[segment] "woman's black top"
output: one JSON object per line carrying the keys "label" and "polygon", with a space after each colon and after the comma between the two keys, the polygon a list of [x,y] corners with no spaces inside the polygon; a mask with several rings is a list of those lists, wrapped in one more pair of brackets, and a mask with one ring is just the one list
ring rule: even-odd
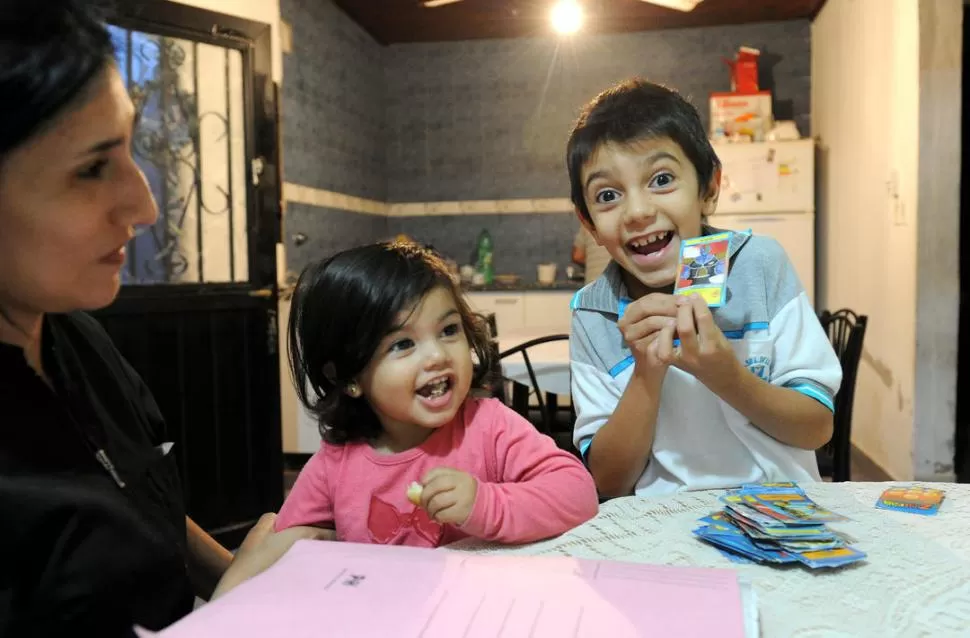
{"label": "woman's black top", "polygon": [[0,342],[0,636],[94,635],[103,636],[130,636],[133,623],[157,631],[190,612],[194,600],[187,574],[185,513],[173,447],[166,437],[164,420],[145,384],[115,348],[97,321],[83,313],[45,316],[42,339],[43,366],[50,386],[27,365],[22,349]]}

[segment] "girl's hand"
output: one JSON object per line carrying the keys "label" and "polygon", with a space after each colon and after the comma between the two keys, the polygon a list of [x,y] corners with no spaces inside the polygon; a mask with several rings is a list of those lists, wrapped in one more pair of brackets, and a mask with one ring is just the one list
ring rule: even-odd
{"label": "girl's hand", "polygon": [[680,346],[671,348],[662,340],[658,340],[658,358],[689,373],[702,382],[716,394],[720,395],[724,388],[736,382],[742,369],[729,342],[714,321],[713,315],[704,300],[696,294],[689,297],[677,297],[678,307],[676,325],[677,336],[680,340]]}
{"label": "girl's hand", "polygon": [[442,467],[430,470],[421,481],[423,487],[420,506],[425,510],[433,520],[443,524],[447,523],[459,526],[465,523],[473,510],[477,493],[477,480],[469,474],[455,469]]}

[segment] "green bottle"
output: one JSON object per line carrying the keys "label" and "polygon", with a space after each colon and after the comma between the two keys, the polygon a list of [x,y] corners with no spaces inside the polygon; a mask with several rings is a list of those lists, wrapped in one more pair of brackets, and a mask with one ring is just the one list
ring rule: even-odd
{"label": "green bottle", "polygon": [[486,229],[483,229],[479,235],[477,243],[477,270],[484,276],[485,284],[490,284],[494,282],[493,252],[493,244],[491,236]]}

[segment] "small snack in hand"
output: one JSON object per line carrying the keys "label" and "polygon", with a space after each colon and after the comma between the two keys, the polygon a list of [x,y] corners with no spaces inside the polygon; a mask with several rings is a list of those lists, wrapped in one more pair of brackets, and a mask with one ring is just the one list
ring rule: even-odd
{"label": "small snack in hand", "polygon": [[415,505],[420,505],[423,487],[419,482],[412,482],[407,489],[407,497],[409,501]]}

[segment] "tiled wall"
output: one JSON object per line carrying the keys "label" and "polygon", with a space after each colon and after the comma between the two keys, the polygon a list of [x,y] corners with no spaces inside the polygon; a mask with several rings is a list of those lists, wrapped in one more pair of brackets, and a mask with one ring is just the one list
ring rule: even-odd
{"label": "tiled wall", "polygon": [[472,262],[472,255],[476,248],[479,234],[483,228],[487,228],[492,238],[495,252],[494,265],[496,274],[517,274],[527,281],[536,281],[536,264],[550,262],[558,263],[560,276],[569,262],[572,242],[578,228],[575,216],[570,213],[538,213],[534,214],[488,215],[450,215],[403,218],[392,217],[388,220],[391,233],[405,233],[416,239],[429,244],[462,264]]}
{"label": "tiled wall", "polygon": [[[378,200],[386,200],[385,133],[382,47],[328,0],[280,0],[282,18],[292,27],[293,51],[284,56],[284,80],[282,84],[282,140],[284,180],[290,183]],[[386,219],[382,217],[288,203],[284,223],[288,269],[298,273],[310,259],[327,255],[337,250],[375,240],[386,227]],[[299,233],[306,234],[307,242],[298,247],[293,239]]]}
{"label": "tiled wall", "polygon": [[[387,237],[388,219],[382,216],[358,213],[306,205],[289,203],[286,212],[287,253],[288,269],[298,274],[310,261],[329,256],[341,250]],[[294,240],[295,235],[304,235],[306,240],[301,243]]]}
{"label": "tiled wall", "polygon": [[579,108],[598,92],[623,79],[637,75],[675,87],[693,100],[706,124],[708,117],[708,99],[710,92],[730,90],[729,70],[720,57],[732,57],[741,44],[761,48],[766,87],[774,90],[777,115],[782,119],[794,118],[804,136],[808,134],[810,106],[810,21],[801,21],[647,32],[619,35],[579,37],[569,40],[550,38],[393,45],[383,51],[387,107],[387,198],[393,202],[569,196],[563,161],[565,139]]}
{"label": "tiled wall", "polygon": [[379,200],[386,200],[385,133],[385,97],[382,53],[384,49],[328,0],[281,0],[281,16],[292,28],[293,52],[284,56],[284,78],[282,89],[283,144],[285,180],[296,184]]}
{"label": "tiled wall", "polygon": [[[741,44],[762,49],[764,84],[775,91],[776,117],[795,120],[804,136],[809,133],[810,85],[810,22],[801,21],[575,38],[567,43],[552,38],[380,46],[327,0],[281,0],[282,16],[293,28],[293,52],[285,57],[283,90],[284,166],[286,182],[388,202],[420,202],[569,197],[562,156],[569,127],[581,105],[599,91],[624,78],[639,74],[675,87],[693,99],[706,122],[709,92],[729,89],[729,73],[720,56],[731,56]],[[285,230],[290,270],[300,270],[308,258],[403,232],[433,245],[463,264],[469,258],[480,230],[488,227],[496,245],[496,271],[534,279],[536,262],[556,261],[564,271],[578,225],[571,213],[505,214],[383,218],[289,203]],[[302,232],[309,240],[298,248],[291,239]]]}

